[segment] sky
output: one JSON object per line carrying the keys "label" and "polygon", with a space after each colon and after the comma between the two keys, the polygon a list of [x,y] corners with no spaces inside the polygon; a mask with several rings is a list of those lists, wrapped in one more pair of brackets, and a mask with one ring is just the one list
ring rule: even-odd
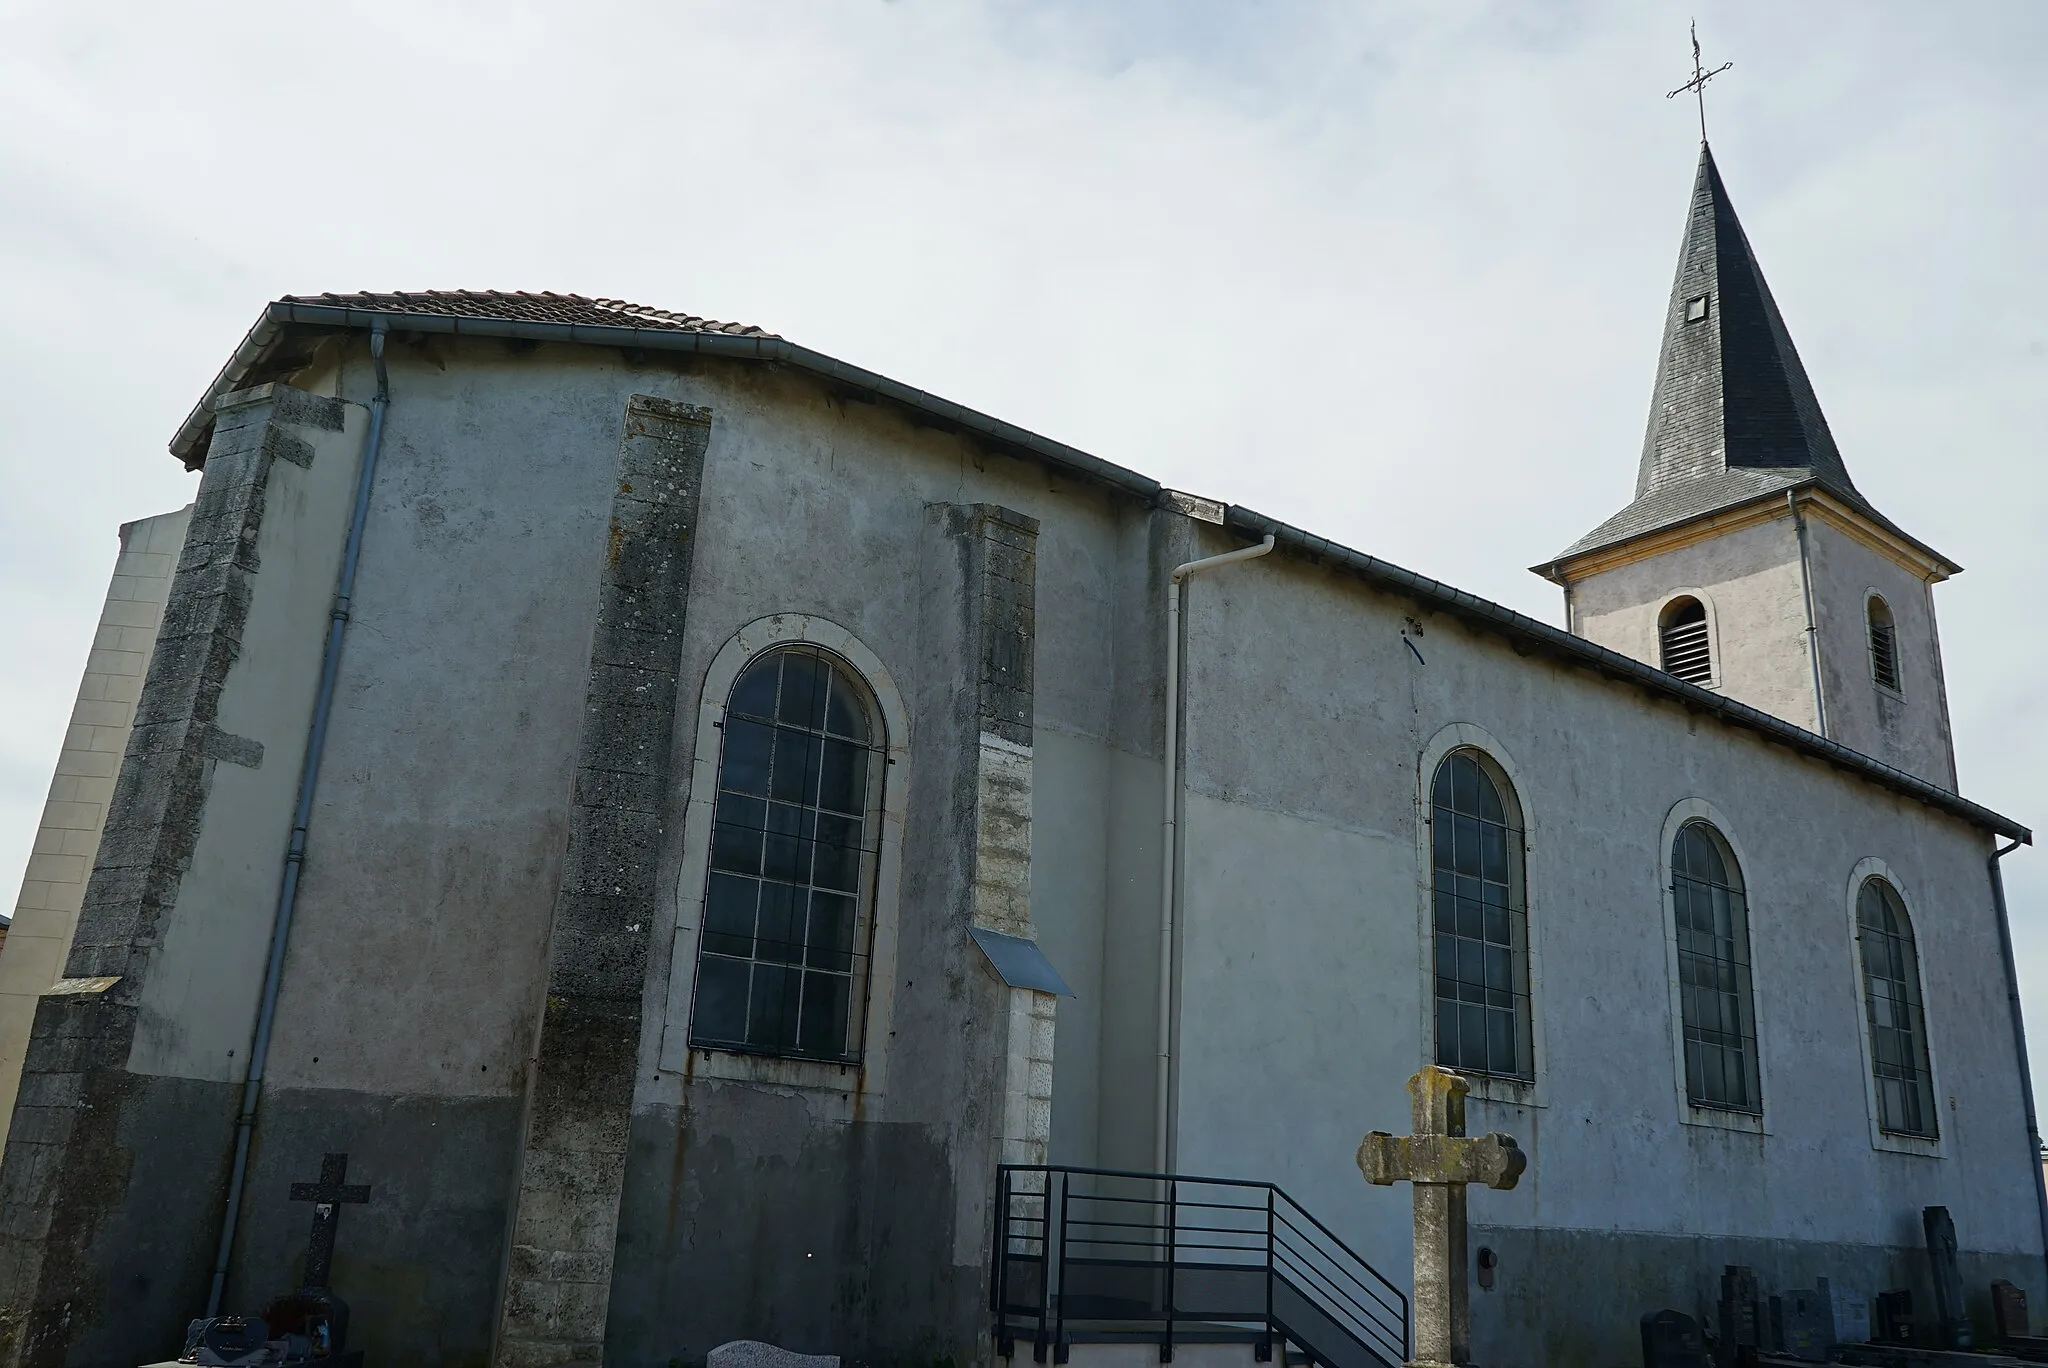
{"label": "sky", "polygon": [[[1963,792],[2048,833],[2048,632],[2011,624],[2048,576],[2048,264],[2048,88],[2038,79],[2048,14],[2040,0],[1693,0],[1349,0],[951,0],[617,3],[30,4],[0,0],[0,292],[0,556],[0,895],[18,886],[124,521],[182,506],[196,487],[164,446],[266,301],[286,293],[435,288],[556,289],[745,321],[1202,494],[1243,504],[1554,622],[1558,590],[1528,573],[1629,498],[1699,138],[1694,107],[1664,94],[1690,76],[1689,18],[1715,66],[1707,112],[1716,158],[1857,483],[1880,510],[1969,569],[1936,591]],[[2005,862],[2034,1056],[2048,1066],[2048,859],[2023,849]]]}

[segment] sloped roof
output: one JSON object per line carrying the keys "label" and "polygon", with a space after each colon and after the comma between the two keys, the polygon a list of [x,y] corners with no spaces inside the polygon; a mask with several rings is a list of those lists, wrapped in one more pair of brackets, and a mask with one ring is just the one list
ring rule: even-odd
{"label": "sloped roof", "polygon": [[391,314],[416,314],[451,318],[514,319],[551,323],[634,327],[679,332],[767,338],[775,335],[753,325],[722,322],[607,298],[595,298],[572,294],[459,290],[443,291],[333,294],[310,296],[285,296],[283,302]]}
{"label": "sloped roof", "polygon": [[1918,547],[1922,545],[1877,513],[1853,483],[1707,145],[1703,144],[1673,287],[1633,501],[1558,555],[1560,561],[1800,487],[1816,486]]}
{"label": "sloped roof", "polygon": [[[311,358],[310,340],[343,331],[371,329],[673,351],[790,365],[836,389],[911,409],[918,421],[961,431],[1080,479],[1091,481],[1155,505],[1177,506],[1178,497],[1148,477],[1036,433],[801,346],[757,328],[576,295],[455,291],[408,294],[335,294],[287,297],[269,304],[170,443],[170,450],[192,468],[202,467],[216,399],[233,390],[287,375]],[[1540,653],[1696,709],[1998,834],[2031,844],[2028,828],[1951,792],[1779,719],[1520,613],[1232,505],[1219,514],[1226,528],[1255,537],[1270,533],[1296,553],[1346,569],[1374,585],[1503,636],[1519,650]]]}

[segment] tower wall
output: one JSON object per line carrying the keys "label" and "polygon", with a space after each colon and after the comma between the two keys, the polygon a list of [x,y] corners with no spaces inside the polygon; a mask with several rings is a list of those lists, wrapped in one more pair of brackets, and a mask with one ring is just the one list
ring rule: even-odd
{"label": "tower wall", "polygon": [[1653,665],[1661,665],[1658,632],[1660,612],[1676,596],[1692,593],[1706,606],[1714,673],[1710,686],[1727,696],[1813,730],[1818,730],[1811,668],[1805,636],[1806,620],[1796,532],[1790,516],[1780,514],[1624,559],[1617,556],[1610,564],[1571,582],[1572,629],[1592,641]]}
{"label": "tower wall", "polygon": [[[1611,551],[1569,570],[1572,629],[1591,641],[1660,667],[1659,621],[1664,606],[1683,594],[1697,596],[1707,609],[1713,675],[1707,686],[1930,782],[1956,788],[1953,747],[1929,578],[1940,571],[1837,505],[1802,499],[1798,506],[1807,531],[1807,567],[1802,573],[1798,528],[1788,507],[1753,507]],[[1890,609],[1895,633],[1899,688],[1884,687],[1875,678],[1868,609],[1874,594]],[[1807,639],[1806,577],[1809,573],[1820,658],[1820,698]]]}
{"label": "tower wall", "polygon": [[[1809,517],[1809,541],[1829,738],[1951,791],[1957,786],[1953,745],[1930,583],[1923,573],[1855,535],[1851,526],[1818,516]],[[1874,677],[1867,605],[1872,594],[1882,596],[1894,623],[1899,688],[1883,688]]]}

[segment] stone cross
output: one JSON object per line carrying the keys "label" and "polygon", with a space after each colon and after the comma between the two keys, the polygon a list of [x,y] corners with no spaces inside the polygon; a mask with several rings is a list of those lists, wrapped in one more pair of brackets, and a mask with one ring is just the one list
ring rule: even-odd
{"label": "stone cross", "polygon": [[1453,1368],[1466,1363],[1470,1352],[1469,1293],[1467,1282],[1467,1184],[1480,1183],[1503,1191],[1514,1187],[1528,1160],[1511,1137],[1496,1132],[1477,1138],[1465,1137],[1465,1078],[1431,1065],[1410,1079],[1413,1136],[1399,1137],[1378,1131],[1367,1134],[1357,1152],[1357,1164],[1369,1182],[1381,1186],[1403,1181],[1413,1184],[1414,1229],[1414,1368]]}
{"label": "stone cross", "polygon": [[340,1204],[366,1204],[369,1200],[369,1185],[348,1185],[344,1183],[347,1169],[347,1155],[330,1153],[323,1156],[321,1175],[319,1182],[296,1182],[291,1185],[290,1200],[315,1203],[302,1287],[310,1290],[327,1290],[329,1282]]}

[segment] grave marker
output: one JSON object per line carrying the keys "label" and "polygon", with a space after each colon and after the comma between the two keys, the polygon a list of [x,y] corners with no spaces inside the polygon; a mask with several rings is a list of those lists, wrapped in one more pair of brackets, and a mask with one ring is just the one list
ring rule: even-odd
{"label": "grave marker", "polygon": [[1357,1150],[1356,1163],[1369,1182],[1383,1186],[1405,1181],[1413,1185],[1414,1277],[1414,1368],[1458,1368],[1470,1354],[1469,1288],[1467,1284],[1467,1185],[1478,1182],[1500,1190],[1513,1189],[1528,1160],[1512,1138],[1496,1132],[1477,1138],[1465,1138],[1465,1097],[1470,1088],[1461,1075],[1430,1065],[1409,1080],[1413,1134],[1402,1138],[1378,1131],[1368,1133]]}
{"label": "grave marker", "polygon": [[1923,1208],[1923,1224],[1930,1261],[1934,1294],[1934,1318],[1940,1346],[1947,1348],[1968,1348],[1973,1346],[1972,1328],[1966,1312],[1961,1279],[1957,1261],[1957,1243],[1952,1217],[1944,1205]]}
{"label": "grave marker", "polygon": [[1753,1351],[1761,1347],[1757,1281],[1752,1270],[1745,1266],[1727,1265],[1720,1281],[1718,1356],[1724,1367],[1735,1363],[1738,1349],[1747,1348]]}
{"label": "grave marker", "polygon": [[1991,1286],[1993,1314],[1998,1336],[2001,1341],[2030,1338],[2032,1333],[2026,1293],[2008,1280],[2000,1279],[1992,1282]]}
{"label": "grave marker", "polygon": [[1710,1360],[1705,1350],[1699,1325],[1693,1318],[1675,1310],[1664,1309],[1643,1315],[1640,1322],[1644,1368],[1709,1368]]}
{"label": "grave marker", "polygon": [[346,1346],[349,1308],[330,1288],[331,1270],[340,1209],[342,1204],[366,1204],[371,1194],[369,1185],[345,1183],[348,1160],[346,1153],[324,1154],[318,1182],[294,1182],[290,1189],[290,1200],[313,1202],[314,1211],[299,1299],[305,1319],[305,1331],[320,1354],[340,1354]]}

